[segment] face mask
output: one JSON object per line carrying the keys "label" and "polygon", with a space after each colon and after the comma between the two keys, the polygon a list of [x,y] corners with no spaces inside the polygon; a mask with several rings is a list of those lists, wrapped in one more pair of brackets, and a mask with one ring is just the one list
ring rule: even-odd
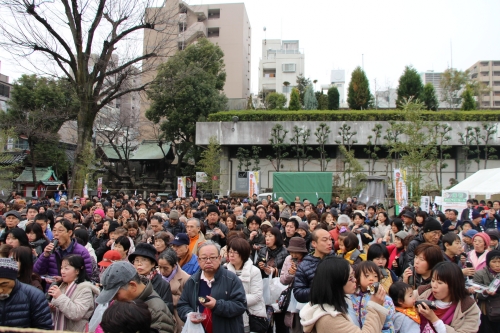
{"label": "face mask", "polygon": [[2,301],[8,298],[9,298],[10,294],[0,294],[0,301]]}

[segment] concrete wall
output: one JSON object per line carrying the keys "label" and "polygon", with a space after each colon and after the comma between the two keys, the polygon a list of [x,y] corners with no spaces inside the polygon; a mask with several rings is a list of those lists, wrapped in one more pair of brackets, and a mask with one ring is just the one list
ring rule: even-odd
{"label": "concrete wall", "polygon": [[[313,134],[321,122],[313,121],[296,122],[290,121],[284,122],[198,122],[196,130],[196,145],[208,145],[210,136],[216,136],[221,145],[268,145],[272,128],[276,123],[280,123],[290,134],[295,124],[304,129],[310,129],[312,134],[309,138],[308,144],[316,144],[316,138]],[[359,122],[326,122],[330,128],[331,132],[328,139],[327,144],[336,145],[335,140],[340,140],[339,129],[344,123],[351,126],[351,131],[356,131],[357,135],[355,137],[358,141],[357,145],[365,145],[368,140],[368,136],[373,135],[372,129],[374,128],[375,124],[380,123],[383,127],[382,132],[385,136],[385,130],[391,126],[388,122],[380,122],[361,121]],[[451,136],[450,145],[461,145],[459,141],[459,133],[464,131],[467,126],[482,126],[482,122],[447,122],[453,129],[449,136]],[[491,140],[491,145],[500,145],[500,123],[496,123],[497,133]]]}

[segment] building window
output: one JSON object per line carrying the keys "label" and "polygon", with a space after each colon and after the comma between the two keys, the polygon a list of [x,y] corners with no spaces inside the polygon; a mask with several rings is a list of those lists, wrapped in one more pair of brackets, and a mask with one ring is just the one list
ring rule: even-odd
{"label": "building window", "polygon": [[489,72],[485,71],[487,72],[481,72],[481,74],[483,77],[488,76],[489,76]]}
{"label": "building window", "polygon": [[493,75],[496,76],[500,76],[500,71],[497,71],[493,72]]}
{"label": "building window", "polygon": [[482,66],[488,66],[489,65],[489,61],[484,61],[479,64]]}
{"label": "building window", "polygon": [[500,81],[495,81],[493,85],[496,86],[500,86]]}
{"label": "building window", "polygon": [[0,84],[0,95],[8,98],[9,96],[10,98],[10,86],[4,84]]}
{"label": "building window", "polygon": [[493,64],[493,66],[500,66],[500,61],[494,61]]}
{"label": "building window", "polygon": [[482,102],[482,106],[487,107],[491,106],[490,105],[490,102]]}
{"label": "building window", "polygon": [[208,19],[219,19],[220,17],[220,9],[209,9],[208,12]]}
{"label": "building window", "polygon": [[494,105],[496,106],[500,106],[500,101],[495,101]]}
{"label": "building window", "polygon": [[282,71],[285,72],[295,72],[296,70],[296,64],[292,63],[290,64],[282,64]]}
{"label": "building window", "polygon": [[219,29],[220,29],[219,27],[216,27],[212,28],[208,28],[208,38],[215,37],[219,37],[219,33],[220,33]]}
{"label": "building window", "polygon": [[494,94],[494,96],[500,96],[500,91],[495,91]]}

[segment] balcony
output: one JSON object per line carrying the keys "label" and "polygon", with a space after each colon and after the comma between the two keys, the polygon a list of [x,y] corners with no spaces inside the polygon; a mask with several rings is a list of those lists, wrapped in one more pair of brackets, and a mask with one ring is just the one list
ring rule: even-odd
{"label": "balcony", "polygon": [[184,45],[188,45],[193,41],[200,37],[207,37],[207,29],[203,22],[197,22],[187,28],[184,32],[180,32],[178,36],[178,41],[179,43],[183,43]]}

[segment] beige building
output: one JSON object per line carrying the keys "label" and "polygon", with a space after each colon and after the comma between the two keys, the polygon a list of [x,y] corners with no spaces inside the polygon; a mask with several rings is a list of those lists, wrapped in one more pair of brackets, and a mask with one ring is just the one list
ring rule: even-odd
{"label": "beige building", "polygon": [[489,92],[484,92],[480,97],[479,102],[481,108],[486,109],[490,108],[495,109],[500,108],[500,60],[482,60],[477,62],[468,69],[471,79],[481,82],[489,88]]}
{"label": "beige building", "polygon": [[[168,59],[168,57],[196,42],[198,38],[205,37],[220,46],[224,54],[225,70],[227,74],[224,92],[228,99],[229,109],[242,109],[246,107],[246,100],[250,94],[251,42],[251,27],[244,3],[197,5],[188,5],[185,1],[174,0],[164,1],[164,8],[146,8],[146,15],[158,15],[158,11],[172,23],[163,28],[163,32],[149,31],[145,32],[143,47],[145,52],[157,48],[159,43],[165,43],[160,54],[164,56],[160,61],[156,60],[153,66],[157,66]],[[149,81],[157,74],[154,70],[143,76],[143,82]],[[148,107],[147,101],[143,101],[141,108],[142,115]],[[165,35],[173,36],[165,41]]]}
{"label": "beige building", "polygon": [[10,95],[11,85],[9,82],[9,77],[5,75],[1,74],[1,62],[0,65],[0,110],[6,111],[7,109],[7,102],[10,98]]}

